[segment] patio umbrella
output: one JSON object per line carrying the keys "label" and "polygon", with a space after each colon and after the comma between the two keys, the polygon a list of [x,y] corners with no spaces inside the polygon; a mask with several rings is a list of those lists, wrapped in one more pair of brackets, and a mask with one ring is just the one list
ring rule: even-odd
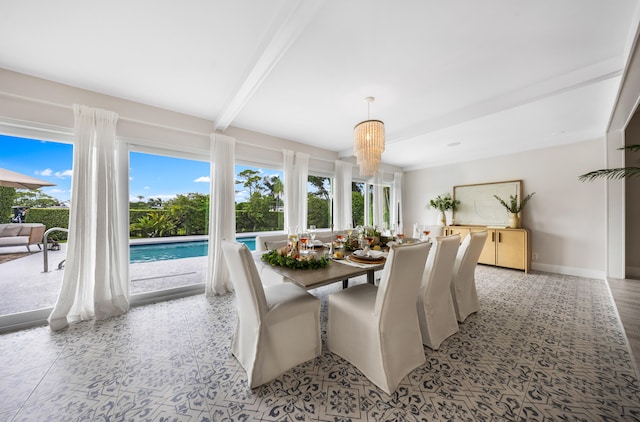
{"label": "patio umbrella", "polygon": [[55,186],[55,184],[15,172],[2,168],[0,168],[0,186],[10,187],[24,189],[37,189],[44,186]]}

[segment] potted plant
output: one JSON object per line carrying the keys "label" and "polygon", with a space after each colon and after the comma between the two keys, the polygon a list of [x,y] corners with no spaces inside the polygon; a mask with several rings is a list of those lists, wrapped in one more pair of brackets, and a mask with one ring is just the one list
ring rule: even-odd
{"label": "potted plant", "polygon": [[521,224],[520,213],[523,209],[527,203],[536,192],[533,192],[520,201],[518,201],[518,195],[510,195],[510,200],[508,204],[502,199],[496,195],[493,195],[505,208],[509,214],[509,226],[512,228],[520,228]]}
{"label": "potted plant", "polygon": [[451,210],[456,211],[461,201],[453,199],[449,193],[443,195],[439,195],[435,198],[429,201],[429,206],[436,209],[440,212],[440,222],[443,226],[447,224],[446,219],[445,211]]}

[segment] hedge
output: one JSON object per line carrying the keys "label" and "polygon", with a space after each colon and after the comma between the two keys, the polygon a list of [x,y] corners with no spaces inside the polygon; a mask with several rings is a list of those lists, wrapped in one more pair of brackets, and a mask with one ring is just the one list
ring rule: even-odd
{"label": "hedge", "polygon": [[[45,225],[47,230],[55,227],[68,228],[69,216],[69,208],[30,208],[26,215],[26,223],[41,223]],[[67,239],[67,233],[62,231],[54,231],[47,237],[59,241],[63,241]]]}

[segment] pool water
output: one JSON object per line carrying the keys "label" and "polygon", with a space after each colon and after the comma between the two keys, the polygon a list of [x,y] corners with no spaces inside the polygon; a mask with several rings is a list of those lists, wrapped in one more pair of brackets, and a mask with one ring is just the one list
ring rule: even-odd
{"label": "pool water", "polygon": [[[130,263],[147,262],[185,258],[206,256],[208,253],[208,245],[207,241],[195,241],[191,242],[185,242],[163,243],[150,244],[130,245]],[[255,238],[240,238],[236,241],[245,243],[250,250],[255,250]]]}

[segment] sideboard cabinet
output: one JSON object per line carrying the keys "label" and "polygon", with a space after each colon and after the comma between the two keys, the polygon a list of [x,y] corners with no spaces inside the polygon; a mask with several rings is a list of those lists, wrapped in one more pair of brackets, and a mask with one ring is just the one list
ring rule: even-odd
{"label": "sideboard cabinet", "polygon": [[459,234],[462,240],[472,231],[481,231],[486,230],[488,234],[486,241],[478,262],[484,264],[516,269],[522,270],[526,272],[530,271],[530,261],[529,234],[527,229],[493,228],[489,228],[482,226],[459,226],[446,226],[444,230],[445,235]]}

